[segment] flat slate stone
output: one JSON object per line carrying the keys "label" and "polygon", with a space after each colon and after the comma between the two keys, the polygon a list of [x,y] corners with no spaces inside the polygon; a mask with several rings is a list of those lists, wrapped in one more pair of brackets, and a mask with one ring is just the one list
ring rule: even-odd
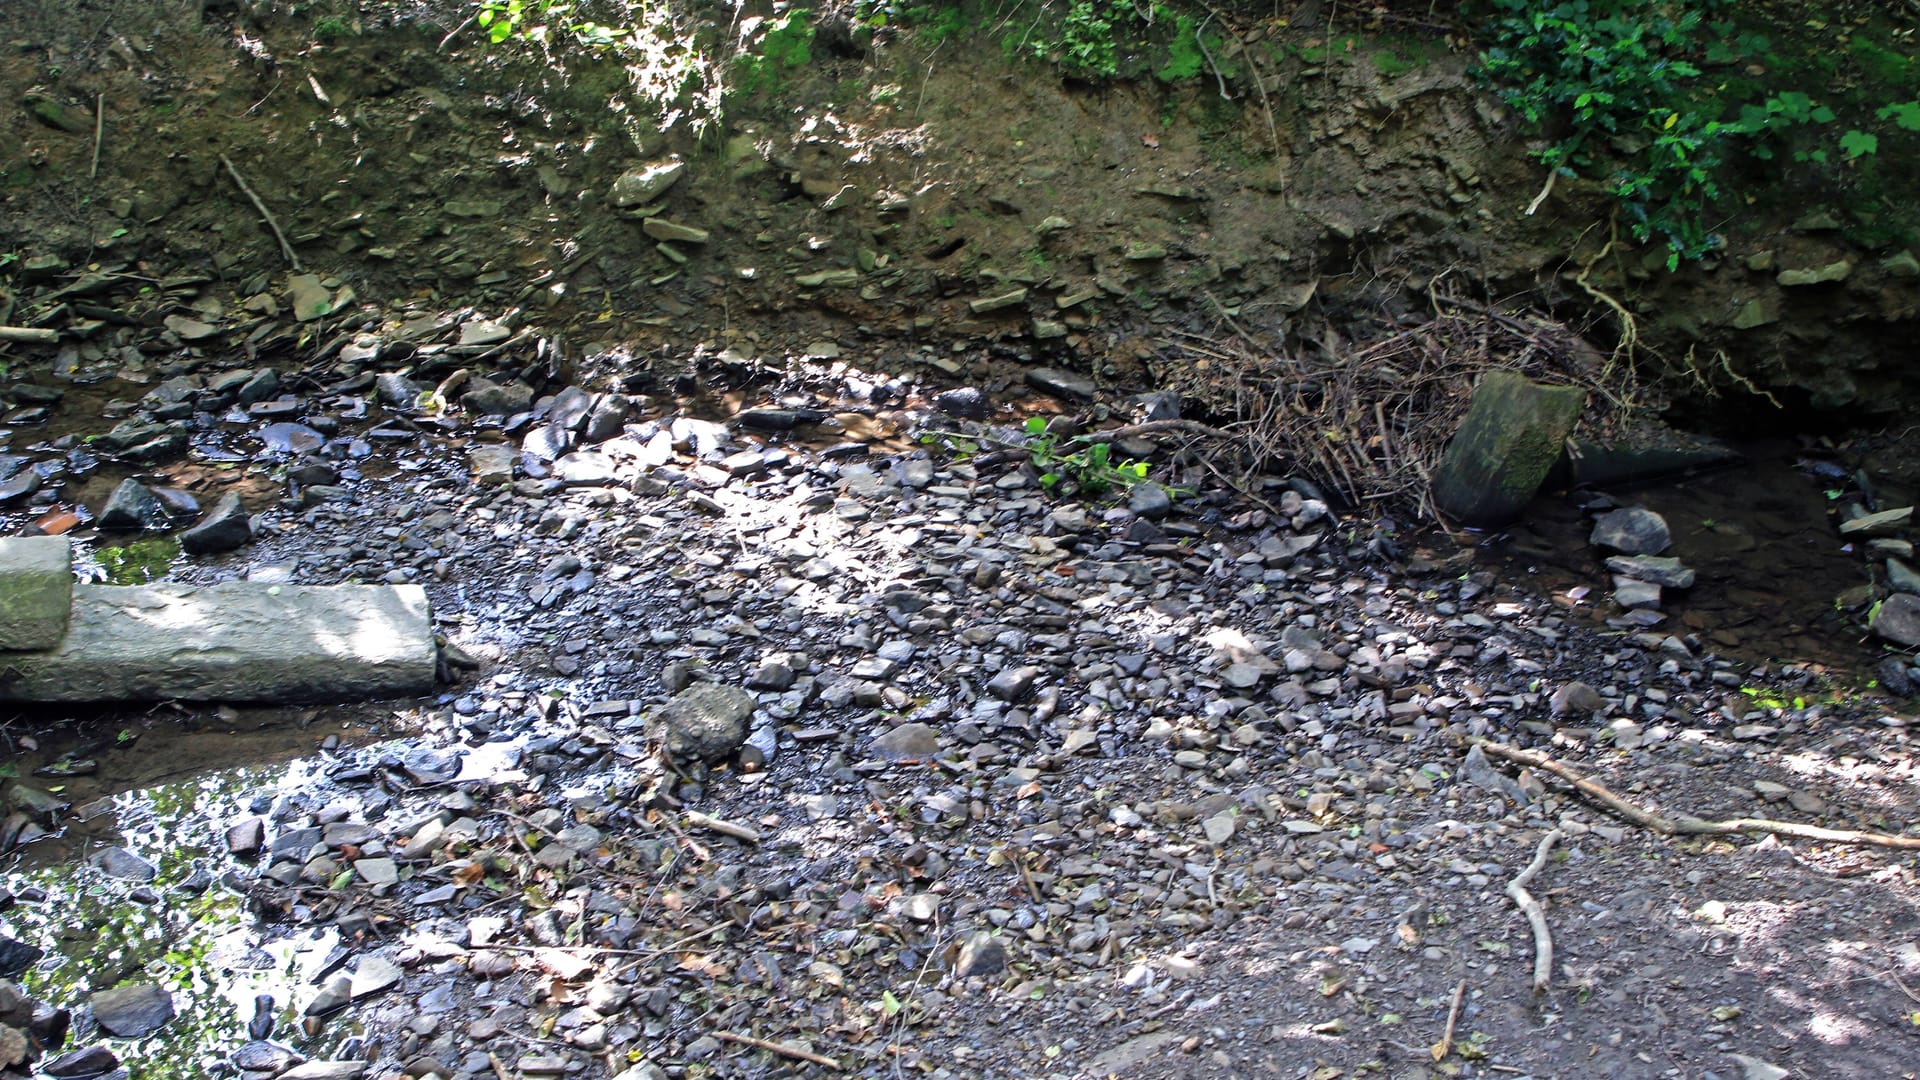
{"label": "flat slate stone", "polygon": [[70,541],[64,536],[0,538],[0,650],[36,650],[57,646],[67,632],[74,584],[71,569]]}
{"label": "flat slate stone", "polygon": [[0,681],[0,700],[45,702],[166,700],[231,701],[331,701],[415,695],[431,691],[437,659],[426,592],[417,585],[308,587],[251,582],[228,582],[206,587],[169,583],[132,587],[75,585],[71,625],[56,649],[8,656],[9,671]]}
{"label": "flat slate stone", "polygon": [[141,1038],[158,1029],[176,1014],[170,993],[155,984],[131,984],[92,993],[90,1001],[95,1020],[111,1035],[123,1038]]}

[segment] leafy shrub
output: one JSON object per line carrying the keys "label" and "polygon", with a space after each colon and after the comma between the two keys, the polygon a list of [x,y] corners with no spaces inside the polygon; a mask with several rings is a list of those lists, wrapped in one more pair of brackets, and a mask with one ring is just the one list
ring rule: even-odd
{"label": "leafy shrub", "polygon": [[1714,247],[1703,222],[1705,210],[1719,195],[1713,172],[1719,161],[1719,131],[1711,119],[1684,107],[1690,83],[1701,70],[1684,58],[1700,30],[1703,10],[1719,0],[1708,0],[1693,8],[1628,0],[1567,0],[1546,6],[1523,0],[1492,0],[1491,44],[1482,55],[1482,72],[1509,105],[1535,128],[1555,130],[1556,140],[1536,155],[1551,169],[1568,176],[1593,175],[1607,159],[1623,160],[1609,186],[1626,211],[1635,239],[1665,243],[1671,268]]}

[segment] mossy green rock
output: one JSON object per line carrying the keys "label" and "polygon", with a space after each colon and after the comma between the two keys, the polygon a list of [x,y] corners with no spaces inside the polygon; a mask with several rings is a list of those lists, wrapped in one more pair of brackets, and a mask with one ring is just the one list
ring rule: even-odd
{"label": "mossy green rock", "polygon": [[1517,518],[1556,463],[1585,403],[1585,390],[1575,386],[1552,386],[1536,383],[1515,372],[1500,370],[1486,372],[1476,387],[1471,409],[1448,447],[1435,474],[1433,496],[1436,507],[1450,519],[1472,526],[1503,524]]}
{"label": "mossy green rock", "polygon": [[0,649],[13,651],[48,649],[58,644],[67,633],[73,587],[70,546],[65,536],[0,538]]}
{"label": "mossy green rock", "polygon": [[1852,264],[1843,259],[1823,266],[1799,269],[1791,269],[1783,270],[1778,274],[1777,283],[1783,287],[1799,287],[1843,281],[1851,275]]}

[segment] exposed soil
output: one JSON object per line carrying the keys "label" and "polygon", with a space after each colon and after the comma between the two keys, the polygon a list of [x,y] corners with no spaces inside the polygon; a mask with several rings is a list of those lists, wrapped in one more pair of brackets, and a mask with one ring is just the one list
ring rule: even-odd
{"label": "exposed soil", "polygon": [[[1861,485],[1813,471],[1842,460],[1891,499],[1913,484],[1898,440],[1756,446],[1755,471],[1615,497],[1663,509],[1701,583],[1654,625],[1623,621],[1583,540],[1588,518],[1558,495],[1500,537],[1416,535],[1362,504],[1320,516],[1302,463],[1276,462],[1252,501],[1164,442],[1149,455],[1179,504],[1153,540],[1114,504],[1053,498],[1021,455],[992,452],[1027,413],[1125,414],[1152,369],[1182,360],[1178,336],[1247,333],[1289,348],[1420,314],[1440,272],[1588,320],[1568,263],[1594,210],[1576,191],[1520,215],[1539,183],[1440,39],[1395,40],[1431,64],[1302,63],[1273,109],[1220,106],[1208,90],[1065,85],[903,39],[830,50],[706,146],[603,112],[619,73],[507,64],[430,12],[366,12],[326,36],[274,9],[31,1],[0,11],[0,103],[37,88],[73,111],[105,105],[97,178],[92,127],[62,130],[18,108],[0,118],[1,321],[59,328],[57,347],[11,346],[13,377],[66,392],[49,416],[9,414],[10,450],[66,462],[5,515],[10,532],[101,501],[123,475],[160,476],[202,497],[239,489],[263,526],[245,552],[173,567],[190,582],[277,568],[308,584],[398,576],[427,584],[446,635],[483,664],[436,699],[360,709],[119,712],[15,759],[26,773],[81,745],[101,766],[65,794],[120,803],[10,857],[5,932],[58,955],[24,982],[62,1007],[145,968],[179,978],[191,1024],[120,1049],[137,1077],[187,1076],[243,1042],[251,972],[275,972],[280,1037],[311,1057],[374,1058],[373,1075],[634,1076],[828,1075],[796,1048],[869,1076],[1911,1076],[1920,1052],[1920,902],[1910,853],[1777,837],[1663,838],[1604,813],[1547,776],[1494,779],[1463,760],[1471,735],[1542,748],[1666,814],[1774,817],[1906,836],[1917,804],[1906,703],[1867,684],[1881,658],[1836,596],[1867,580],[1826,513]],[[764,407],[820,414],[794,436],[732,423],[734,448],[786,453],[737,476],[691,450],[602,486],[475,487],[466,454],[528,430],[423,400],[382,403],[358,378],[403,371],[427,388],[460,369],[551,394],[570,384],[637,395],[627,433]],[[85,444],[171,379],[274,367],[304,419],[323,418],[344,498],[306,500],[249,415],[210,418],[183,461],[94,461]],[[1744,274],[1734,260],[1671,283],[1647,311],[1705,310],[1744,290],[1787,305],[1778,353],[1752,350],[1753,370],[1802,389],[1832,371],[1776,362],[1800,331],[1856,362],[1849,404],[1895,404],[1902,379],[1870,352],[1914,319],[1914,287],[1862,260],[1845,315]],[[420,857],[393,887],[273,877],[220,841],[245,816],[287,832],[337,809],[399,848],[426,815],[474,823],[471,837]],[[761,696],[775,752],[763,768],[663,769],[641,724],[692,667],[736,687],[776,660],[800,682]],[[306,956],[334,945],[404,966],[404,989],[301,1031]],[[1531,991],[1534,940],[1503,890],[1552,828],[1564,835],[1536,880],[1558,954],[1545,993]],[[233,176],[250,186],[326,291],[327,313],[296,322],[283,253]],[[113,839],[160,866],[154,897],[65,860]],[[623,172],[679,157],[688,173],[658,201],[620,213],[609,194]],[[1722,315],[1648,319],[1656,345],[1732,341]],[[1038,362],[1093,374],[1098,406],[1025,387]],[[934,453],[927,478],[902,480],[922,430],[966,433],[973,454]],[[958,383],[987,391],[987,426],[936,414],[932,395]],[[132,945],[190,940],[196,920],[232,930],[212,962]],[[433,752],[495,763],[450,781],[417,758]],[[1609,262],[1591,280],[1624,296],[1654,286]],[[933,742],[901,753],[874,739],[919,722]],[[597,830],[571,860],[540,857],[579,826]],[[1793,233],[1780,250],[1825,258],[1832,238]],[[757,843],[705,830],[688,810],[752,829]],[[1004,694],[988,684],[1032,664],[1035,686]],[[638,214],[709,233],[648,234]],[[479,323],[499,323],[504,342],[461,343]]]}

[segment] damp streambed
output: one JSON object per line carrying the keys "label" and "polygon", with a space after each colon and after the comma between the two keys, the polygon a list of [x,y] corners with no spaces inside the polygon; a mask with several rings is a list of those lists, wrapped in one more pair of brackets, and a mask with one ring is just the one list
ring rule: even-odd
{"label": "damp streambed", "polygon": [[[1523,522],[1485,538],[1474,548],[1474,564],[1505,581],[1553,598],[1559,606],[1604,628],[1622,632],[1645,630],[1697,639],[1700,648],[1756,666],[1792,665],[1827,682],[1853,689],[1869,686],[1883,650],[1865,635],[1862,586],[1882,574],[1860,547],[1838,533],[1834,516],[1842,503],[1858,496],[1846,468],[1789,440],[1779,439],[1739,444],[1743,465],[1655,484],[1607,489],[1611,503],[1649,508],[1666,519],[1673,539],[1669,553],[1698,574],[1691,590],[1666,590],[1657,618],[1630,619],[1613,601],[1603,553],[1589,546],[1593,492],[1549,493],[1533,501]],[[1897,505],[1898,490],[1878,491],[1879,505]]]}
{"label": "damp streambed", "polygon": [[[419,755],[420,740],[396,738],[376,706],[330,710],[220,710],[236,722],[197,732],[175,719],[133,736],[74,743],[87,732],[112,731],[126,719],[96,718],[15,761],[22,776],[44,766],[79,759],[89,763],[79,776],[23,779],[74,804],[57,831],[8,856],[15,860],[0,891],[15,898],[0,910],[0,934],[44,952],[17,980],[30,996],[76,1013],[70,1047],[99,1041],[128,1065],[135,1080],[171,1080],[215,1075],[226,1056],[247,1042],[260,995],[272,997],[273,1040],[312,1059],[363,1057],[364,1009],[318,1020],[304,1015],[322,985],[368,951],[405,938],[404,923],[393,923],[379,897],[335,890],[339,881],[316,883],[291,910],[263,911],[251,886],[259,861],[231,855],[223,838],[234,824],[264,818],[270,843],[289,814],[371,822],[384,831],[421,806],[383,777],[382,767]],[[172,994],[177,1018],[143,1040],[108,1038],[84,1018],[88,993],[128,982],[155,982]],[[475,746],[428,752],[455,765],[443,785],[518,781],[525,736],[504,736]],[[110,872],[102,854],[115,848],[152,867],[152,876]]]}

